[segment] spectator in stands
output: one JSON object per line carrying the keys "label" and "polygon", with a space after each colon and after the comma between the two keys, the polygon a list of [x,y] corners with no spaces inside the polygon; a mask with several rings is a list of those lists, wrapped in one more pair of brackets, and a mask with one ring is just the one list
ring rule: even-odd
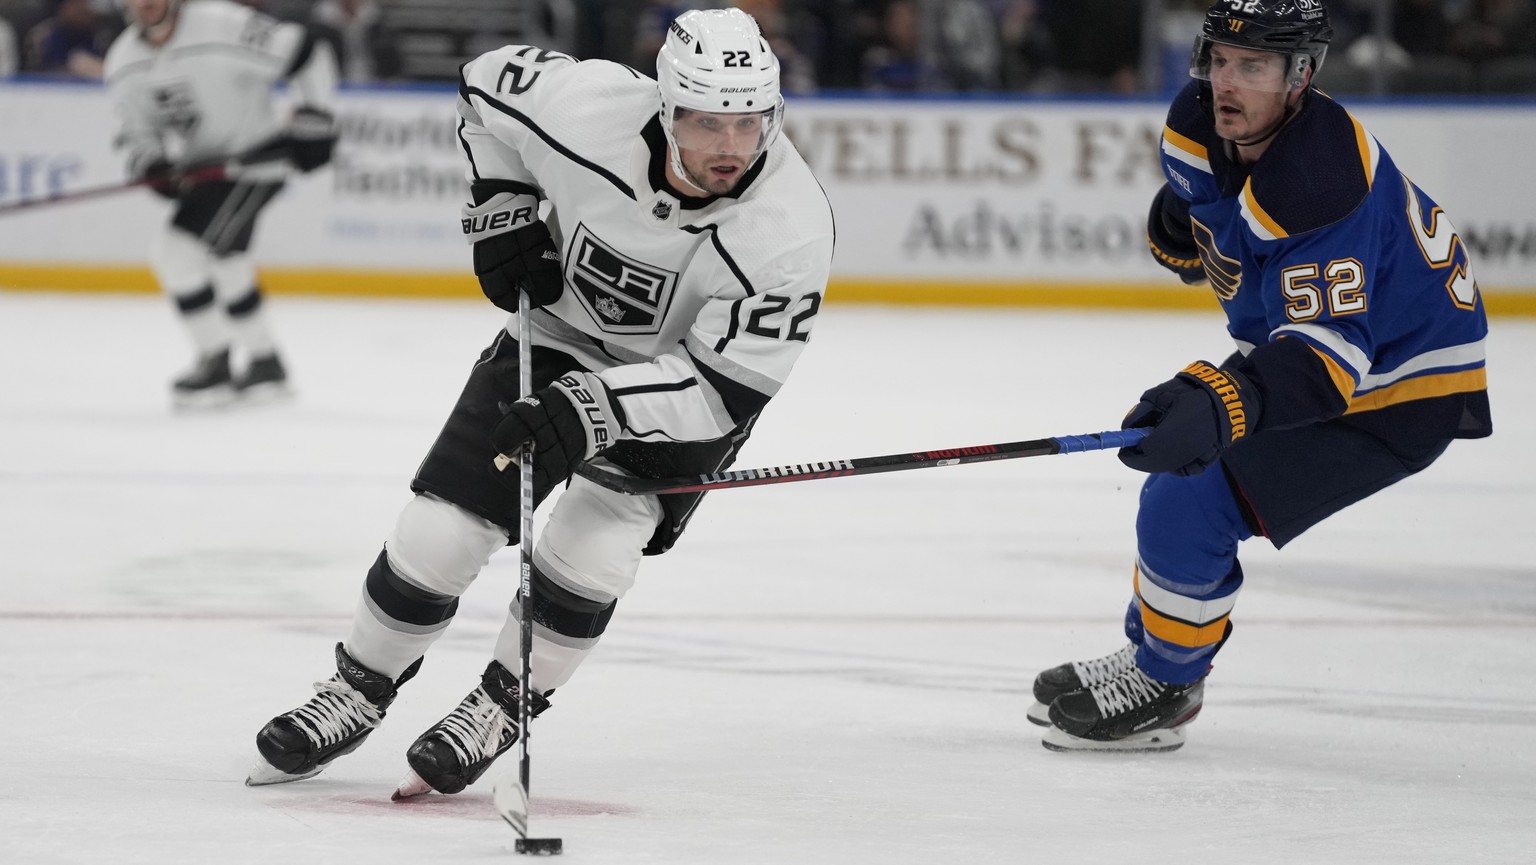
{"label": "spectator in stands", "polygon": [[1479,88],[1485,93],[1527,93],[1536,91],[1536,11],[1531,0],[1473,0],[1467,16],[1454,27],[1451,37],[1452,49],[1475,65]]}
{"label": "spectator in stands", "polygon": [[737,0],[732,5],[742,9],[756,20],[764,37],[780,64],[781,91],[788,96],[813,94],[817,89],[816,69],[807,55],[800,50],[790,33],[789,14],[780,0]]}
{"label": "spectator in stands", "polygon": [[1445,55],[1450,52],[1450,36],[1452,25],[1446,13],[1444,0],[1398,0],[1392,14],[1392,31],[1394,41],[1412,56],[1416,57]]}
{"label": "spectator in stands", "polygon": [[635,33],[630,57],[622,61],[652,78],[656,75],[656,56],[665,40],[668,24],[682,13],[691,9],[720,8],[728,4],[706,0],[695,2],[688,0],[648,0],[640,8],[635,25]]}
{"label": "spectator in stands", "polygon": [[15,29],[7,19],[0,17],[0,78],[9,78],[18,72],[19,64],[18,46]]}
{"label": "spectator in stands", "polygon": [[1049,89],[1067,92],[1107,91],[1124,94],[1137,93],[1141,88],[1140,67],[1142,51],[1143,11],[1140,0],[1042,0],[1039,17],[1049,33],[1051,72],[1042,81]]}
{"label": "spectator in stands", "polygon": [[1049,37],[1039,17],[1040,0],[1006,0],[998,12],[998,29],[1002,50],[1002,85],[1006,90],[1026,90],[1046,65],[1046,59],[1049,55],[1048,42]]}
{"label": "spectator in stands", "polygon": [[89,0],[54,0],[51,14],[28,31],[26,38],[24,71],[48,74],[59,74],[85,78],[100,78],[106,50],[115,35],[110,20],[101,15]]}
{"label": "spectator in stands", "polygon": [[802,0],[795,11],[803,25],[800,29],[800,48],[815,61],[817,81],[822,88],[851,89],[863,87],[863,58],[868,49],[880,41],[883,12],[886,0],[826,0],[822,2]]}
{"label": "spectator in stands", "polygon": [[1470,5],[1469,15],[1455,26],[1452,32],[1451,43],[1456,52],[1475,63],[1498,57],[1536,54],[1536,18],[1530,0],[1475,0]]}
{"label": "spectator in stands", "polygon": [[394,79],[400,75],[401,57],[393,34],[383,24],[380,6],[375,0],[320,0],[314,7],[309,21],[312,31],[331,40],[337,52],[343,80],[351,82],[368,82]]}
{"label": "spectator in stands", "polygon": [[926,14],[919,25],[934,50],[933,61],[939,71],[938,79],[931,86],[948,90],[997,90],[1002,80],[1002,45],[998,30],[998,19],[988,0],[947,0],[924,7]]}
{"label": "spectator in stands", "polygon": [[916,91],[925,89],[933,77],[932,70],[925,67],[921,54],[920,10],[914,0],[891,0],[885,6],[880,42],[868,48],[863,55],[863,83],[866,88],[881,91]]}

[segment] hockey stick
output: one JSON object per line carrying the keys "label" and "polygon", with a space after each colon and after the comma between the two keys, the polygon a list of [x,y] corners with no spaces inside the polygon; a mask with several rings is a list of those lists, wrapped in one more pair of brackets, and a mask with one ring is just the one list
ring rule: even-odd
{"label": "hockey stick", "polygon": [[196,184],[222,180],[277,180],[289,174],[287,150],[277,147],[264,147],[226,161],[196,165],[180,171],[175,170],[122,183],[105,185],[0,205],[0,216],[51,205],[73,203],[112,195],[165,182],[188,183]]}
{"label": "hockey stick", "polygon": [[737,470],[685,477],[656,479],[636,477],[584,464],[576,470],[583,477],[608,489],[630,495],[653,495],[694,492],[898,471],[1134,446],[1145,438],[1151,429],[1134,428],[1096,433],[880,456],[833,460],[765,468]]}
{"label": "hockey stick", "polygon": [[[171,179],[172,175],[157,175],[123,183],[106,185],[0,205],[0,216],[44,206],[71,203],[107,196],[149,186]],[[176,179],[198,183],[224,179],[229,173],[229,166],[218,164],[199,167],[175,174]]]}
{"label": "hockey stick", "polygon": [[[533,545],[533,520],[535,509],[533,483],[533,448],[530,442],[519,454],[520,480],[520,593],[521,597],[520,634],[521,667],[519,675],[518,734],[519,761],[516,779],[509,772],[499,775],[493,787],[493,802],[499,814],[519,835],[514,844],[518,854],[560,854],[563,846],[561,838],[529,838],[528,833],[530,762],[528,743],[529,736],[532,638],[532,591],[531,568]],[[533,391],[529,300],[526,293],[519,290],[519,396],[526,399]]]}

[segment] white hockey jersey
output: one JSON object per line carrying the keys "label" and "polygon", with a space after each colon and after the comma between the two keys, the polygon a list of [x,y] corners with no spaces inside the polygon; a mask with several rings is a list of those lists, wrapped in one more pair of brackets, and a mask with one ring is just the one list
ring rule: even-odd
{"label": "white hockey jersey", "polygon": [[172,36],[158,48],[145,40],[138,25],[129,26],[113,43],[106,56],[104,78],[123,127],[118,144],[127,151],[131,172],[162,156],[182,166],[237,156],[274,137],[283,125],[274,104],[273,84],[291,78],[298,91],[298,103],[329,111],[333,106],[337,75],[334,54],[326,43],[315,41],[303,25],[279,21],[231,0],[200,0],[183,4]]}
{"label": "white hockey jersey", "polygon": [[[679,198],[665,181],[666,142],[660,126],[657,82],[607,60],[584,61],[526,46],[507,46],[462,67],[459,134],[470,181],[509,180],[536,186],[549,203],[546,220],[563,256],[564,291],[559,301],[532,314],[533,342],[564,351],[601,377],[623,409],[626,428],[621,437],[649,441],[705,441],[723,437],[758,411],[778,391],[810,338],[831,268],[834,220],[825,194],[792,144],[782,135],[748,170],[733,193],[704,199]],[[517,333],[515,314],[507,331]]]}

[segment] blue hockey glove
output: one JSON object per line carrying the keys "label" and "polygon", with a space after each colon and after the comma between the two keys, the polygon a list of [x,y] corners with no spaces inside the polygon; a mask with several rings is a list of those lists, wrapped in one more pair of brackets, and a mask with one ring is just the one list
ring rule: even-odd
{"label": "blue hockey glove", "polygon": [[1203,360],[1194,362],[1171,379],[1144,392],[1139,403],[1126,415],[1121,428],[1152,427],[1151,433],[1137,445],[1119,450],[1120,461],[1134,469],[1150,473],[1172,473],[1184,476],[1197,475],[1218,459],[1226,448],[1256,428],[1261,412],[1261,395],[1245,375],[1230,368],[1217,368]]}
{"label": "blue hockey glove", "polygon": [[1148,217],[1148,234],[1149,248],[1157,263],[1177,274],[1185,284],[1193,285],[1205,282],[1207,277],[1199,256],[1199,249],[1194,239],[1188,203],[1173,193],[1171,187],[1165,183],[1155,196]]}

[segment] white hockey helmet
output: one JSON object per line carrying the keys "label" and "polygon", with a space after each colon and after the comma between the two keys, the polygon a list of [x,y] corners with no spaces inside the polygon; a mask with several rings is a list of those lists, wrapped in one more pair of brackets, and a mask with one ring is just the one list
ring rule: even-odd
{"label": "white hockey helmet", "polygon": [[[780,91],[780,67],[754,19],[739,8],[686,11],[671,22],[656,63],[661,103],[660,122],[672,150],[673,169],[681,176],[678,148],[718,153],[735,153],[753,160],[773,143],[782,128],[784,101]],[[691,124],[676,124],[680,111],[720,115],[744,115],[753,119],[741,123],[758,133],[749,148],[724,136],[711,137]]]}

